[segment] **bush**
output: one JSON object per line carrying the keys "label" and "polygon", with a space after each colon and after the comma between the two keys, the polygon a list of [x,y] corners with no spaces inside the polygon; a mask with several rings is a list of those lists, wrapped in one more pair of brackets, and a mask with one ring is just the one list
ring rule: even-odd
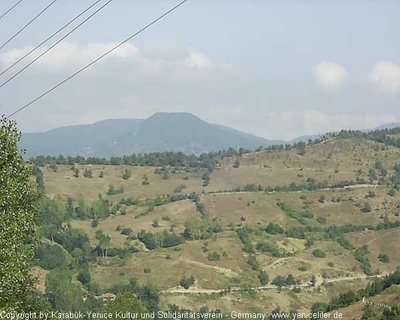
{"label": "bush", "polygon": [[131,171],[127,169],[125,169],[122,173],[122,175],[121,175],[124,180],[128,180],[131,176]]}
{"label": "bush", "polygon": [[130,235],[134,232],[133,231],[131,228],[127,227],[126,228],[122,228],[121,233],[121,234],[129,236]]}
{"label": "bush", "polygon": [[253,255],[249,256],[249,257],[247,261],[247,263],[251,266],[252,270],[258,270],[259,268],[259,266],[258,261],[257,261],[255,256]]}
{"label": "bush", "polygon": [[96,217],[91,223],[91,227],[96,228],[98,226],[99,222],[99,221]]}
{"label": "bush", "polygon": [[390,259],[388,255],[380,253],[378,256],[379,261],[385,263],[386,263],[390,262]]}
{"label": "bush", "polygon": [[147,273],[145,274],[150,273],[151,273],[151,269],[149,268],[144,268],[144,273]]}
{"label": "bush", "polygon": [[325,252],[319,249],[315,249],[312,253],[315,257],[320,258],[325,258],[326,256]]}
{"label": "bush", "polygon": [[262,285],[264,286],[268,284],[269,280],[268,274],[264,271],[260,271],[258,275],[258,278],[261,284]]}
{"label": "bush", "polygon": [[90,169],[85,168],[83,175],[84,177],[88,178],[92,178],[93,174],[92,170]]}
{"label": "bush", "polygon": [[372,211],[372,209],[370,203],[366,202],[361,210],[363,213],[368,213]]}
{"label": "bush", "polygon": [[221,257],[220,254],[219,254],[216,252],[211,252],[213,253],[209,253],[207,257],[209,261],[219,261]]}
{"label": "bush", "polygon": [[187,278],[184,276],[183,276],[180,281],[180,284],[183,288],[188,289],[195,283],[195,279],[194,276],[192,276],[188,278]]}
{"label": "bush", "polygon": [[88,269],[84,269],[79,272],[77,276],[78,281],[80,281],[83,285],[87,284],[91,282],[91,278],[90,273]]}

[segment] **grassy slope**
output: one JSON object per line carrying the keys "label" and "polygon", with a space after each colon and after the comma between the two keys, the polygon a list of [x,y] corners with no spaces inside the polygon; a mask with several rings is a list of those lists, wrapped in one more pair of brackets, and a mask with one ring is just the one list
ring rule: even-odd
{"label": "grassy slope", "polygon": [[[376,153],[373,142],[337,139],[308,147],[305,156],[298,156],[296,150],[273,152],[260,152],[243,155],[239,169],[232,168],[235,158],[226,158],[212,174],[209,187],[202,187],[202,171],[171,173],[169,180],[163,180],[161,175],[154,175],[154,167],[130,167],[133,176],[126,181],[121,178],[121,171],[126,167],[90,166],[94,172],[92,179],[82,177],[84,166],[79,166],[82,175],[75,179],[69,167],[60,166],[56,173],[48,169],[43,170],[47,195],[60,194],[64,197],[82,195],[88,199],[95,199],[100,192],[104,195],[110,184],[124,187],[125,193],[108,197],[112,201],[125,197],[144,198],[173,193],[174,188],[180,184],[188,186],[183,192],[206,191],[201,200],[205,205],[210,217],[219,221],[225,231],[215,239],[207,240],[209,252],[227,253],[217,262],[210,262],[202,249],[205,241],[190,241],[180,246],[181,252],[173,248],[139,252],[125,261],[110,259],[109,265],[91,266],[92,277],[103,287],[125,282],[131,277],[138,277],[141,283],[152,282],[164,290],[178,287],[182,274],[195,275],[196,279],[195,289],[223,289],[230,285],[258,286],[257,272],[253,271],[246,262],[248,255],[242,251],[242,244],[232,229],[241,223],[240,219],[243,214],[246,218],[245,224],[255,227],[275,222],[286,228],[300,225],[298,221],[289,217],[275,203],[283,201],[300,211],[305,202],[299,196],[305,194],[309,203],[308,211],[314,213],[314,218],[309,220],[310,225],[320,225],[315,218],[325,217],[328,224],[376,224],[383,221],[385,213],[392,222],[400,218],[395,216],[397,203],[400,199],[399,193],[392,197],[387,195],[389,188],[384,186],[341,190],[266,194],[262,193],[218,194],[213,195],[206,192],[229,189],[249,183],[273,186],[303,182],[309,177],[322,181],[335,182],[355,179],[357,170],[362,169],[365,173],[360,176],[367,180],[366,174],[378,159],[389,170],[400,158],[398,149],[390,148]],[[257,255],[261,268],[267,272],[272,280],[277,275],[285,276],[290,273],[306,284],[315,274],[321,283],[323,277],[337,277],[356,276],[362,273],[352,254],[334,242],[316,241],[312,248],[306,249],[302,240],[264,234],[253,241],[265,240],[295,254],[287,258],[275,258],[262,254]],[[227,310],[252,310],[271,311],[278,303],[284,309],[296,308],[307,310],[316,300],[328,302],[331,296],[348,288],[360,288],[365,286],[366,280],[334,282],[313,292],[294,293],[286,291],[265,291],[257,294],[256,301],[247,293],[234,292],[225,296],[162,294],[161,304],[175,303],[183,307],[199,307],[206,304],[211,308],[215,306]],[[169,229],[173,223],[177,232],[182,232],[186,219],[198,215],[192,202],[185,200],[158,207],[146,216],[135,218],[145,207],[129,206],[126,215],[111,217],[101,222],[97,228],[111,235],[111,246],[122,246],[127,237],[116,231],[117,226],[131,227],[136,233],[142,229],[154,232]],[[383,231],[354,233],[346,236],[354,245],[360,246],[370,240],[370,260],[374,269],[380,268],[382,272],[393,271],[400,261],[394,246],[399,236],[397,229]],[[71,225],[84,229],[91,239],[92,246],[97,244],[94,238],[95,229],[90,226],[90,221],[72,221]],[[373,210],[370,214],[362,214],[356,203],[371,202]],[[391,263],[381,264],[376,257],[380,252],[389,253]],[[327,254],[324,259],[316,258],[310,253],[316,248],[322,248]],[[150,183],[147,187],[141,184],[144,173],[148,175]],[[374,198],[365,199],[369,189],[377,193]],[[155,228],[151,226],[153,219],[158,219],[161,227]],[[321,194],[325,194],[326,202],[321,204],[318,200]],[[163,221],[162,216],[170,216],[171,221]],[[104,178],[100,179],[97,174],[104,170]],[[144,273],[144,268],[150,268],[152,273]],[[306,271],[300,271],[299,266],[306,266]],[[181,180],[188,175],[190,180]],[[340,197],[340,202],[331,201]],[[137,240],[130,243],[137,246]]]}

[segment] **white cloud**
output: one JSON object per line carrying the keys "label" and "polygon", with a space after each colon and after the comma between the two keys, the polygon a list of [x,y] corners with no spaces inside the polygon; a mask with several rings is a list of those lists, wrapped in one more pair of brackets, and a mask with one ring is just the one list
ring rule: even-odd
{"label": "white cloud", "polygon": [[[94,43],[83,45],[67,42],[62,42],[55,47],[39,59],[33,66],[43,69],[43,68],[55,70],[71,67],[83,66],[89,63],[114,47],[118,43]],[[33,47],[25,47],[23,48],[13,49],[4,53],[0,54],[0,63],[4,69],[9,66],[31,51]],[[137,56],[139,52],[138,48],[131,44],[127,43],[112,52],[103,58],[104,60],[112,58],[131,58]],[[30,62],[48,49],[38,49],[21,63],[25,65],[28,60]]]}
{"label": "white cloud", "polygon": [[387,94],[400,94],[400,66],[392,62],[388,61],[380,61],[375,64],[372,71],[369,76],[371,82],[379,87],[381,91]]}
{"label": "white cloud", "polygon": [[331,90],[341,88],[345,84],[348,79],[349,75],[348,71],[342,66],[331,62],[323,61],[314,67],[313,70],[314,81],[317,86],[323,89]]}
{"label": "white cloud", "polygon": [[210,69],[212,66],[212,64],[208,57],[203,54],[204,53],[194,51],[190,48],[189,53],[189,54],[185,61],[185,64],[190,67],[194,68],[203,69]]}

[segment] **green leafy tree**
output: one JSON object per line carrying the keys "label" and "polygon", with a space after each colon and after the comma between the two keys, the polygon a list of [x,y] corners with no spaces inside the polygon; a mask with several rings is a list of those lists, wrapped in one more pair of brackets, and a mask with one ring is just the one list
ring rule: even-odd
{"label": "green leafy tree", "polygon": [[131,171],[127,169],[125,169],[122,173],[122,177],[125,181],[126,180],[130,179],[131,175]]}
{"label": "green leafy tree", "polygon": [[372,211],[372,209],[370,203],[366,202],[361,210],[363,213],[368,213]]}
{"label": "green leafy tree", "polygon": [[65,269],[52,269],[46,276],[45,283],[46,293],[51,303],[54,310],[63,311],[65,312],[76,311],[80,309],[81,303],[80,299],[75,299],[82,295],[78,287],[72,283],[72,279],[71,272]]}
{"label": "green leafy tree", "polygon": [[91,169],[85,168],[84,171],[83,176],[87,178],[92,178],[93,176],[93,171]]}
{"label": "green leafy tree", "polygon": [[320,249],[315,249],[312,253],[315,257],[320,258],[324,258],[326,256],[325,252]]}
{"label": "green leafy tree", "polygon": [[261,285],[265,286],[269,282],[269,278],[268,274],[264,271],[263,270],[259,272],[258,276],[259,282],[260,280]]}
{"label": "green leafy tree", "polygon": [[191,285],[192,286],[195,282],[195,280],[194,276],[188,277],[184,276],[181,278],[180,285],[186,289],[189,289]]}
{"label": "green leafy tree", "polygon": [[30,179],[32,168],[26,165],[22,158],[22,154],[17,145],[21,135],[17,130],[15,122],[2,117],[0,121],[0,224],[1,228],[0,237],[0,310],[29,310],[31,307],[28,302],[30,294],[34,291],[34,280],[30,273],[34,260],[34,254],[37,243],[35,232],[38,213],[35,204],[39,196],[35,186],[31,184]]}
{"label": "green leafy tree", "polygon": [[79,170],[80,172],[79,168],[75,168],[74,171],[74,177],[78,178],[79,176]]}
{"label": "green leafy tree", "polygon": [[134,292],[124,292],[117,295],[116,299],[107,303],[104,307],[103,311],[112,315],[113,320],[118,314],[128,312],[134,313],[138,315],[136,319],[141,320],[143,315],[148,312],[141,301]]}

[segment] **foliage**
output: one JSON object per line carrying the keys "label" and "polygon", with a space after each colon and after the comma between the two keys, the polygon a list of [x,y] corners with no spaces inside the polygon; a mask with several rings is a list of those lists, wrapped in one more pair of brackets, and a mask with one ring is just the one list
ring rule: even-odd
{"label": "foliage", "polygon": [[87,178],[92,178],[93,176],[93,171],[91,169],[85,168],[84,171],[83,176]]}
{"label": "foliage", "polygon": [[188,289],[195,283],[195,279],[193,275],[189,277],[183,276],[180,281],[180,284],[183,288]]}
{"label": "foliage", "polygon": [[324,258],[326,256],[325,252],[319,249],[315,249],[312,253],[315,257],[320,258]]}
{"label": "foliage", "polygon": [[135,319],[141,320],[145,314],[148,311],[140,300],[135,293],[127,291],[117,295],[116,299],[107,303],[104,307],[103,312],[108,313],[112,315],[112,319],[117,319],[119,314],[125,314],[130,311],[132,314],[137,314],[137,318],[136,316]]}
{"label": "foliage", "polygon": [[213,253],[209,253],[207,256],[207,259],[210,261],[219,261],[221,259],[221,255],[216,252],[211,252]]}
{"label": "foliage", "polygon": [[23,161],[21,152],[17,146],[20,136],[15,123],[3,117],[0,121],[0,223],[1,227],[0,238],[0,310],[26,310],[30,308],[27,301],[33,290],[34,280],[30,273],[33,263],[37,240],[35,232],[38,213],[35,204],[38,199],[39,195],[29,180],[32,173],[32,167],[27,166]]}
{"label": "foliage", "polygon": [[261,284],[262,285],[264,286],[268,284],[269,280],[269,276],[268,275],[265,271],[261,270],[260,271],[258,275],[258,278]]}
{"label": "foliage", "polygon": [[52,245],[44,243],[41,243],[38,248],[35,254],[35,258],[38,265],[47,270],[64,267],[67,263],[67,259],[64,251],[62,247],[58,245]]}

